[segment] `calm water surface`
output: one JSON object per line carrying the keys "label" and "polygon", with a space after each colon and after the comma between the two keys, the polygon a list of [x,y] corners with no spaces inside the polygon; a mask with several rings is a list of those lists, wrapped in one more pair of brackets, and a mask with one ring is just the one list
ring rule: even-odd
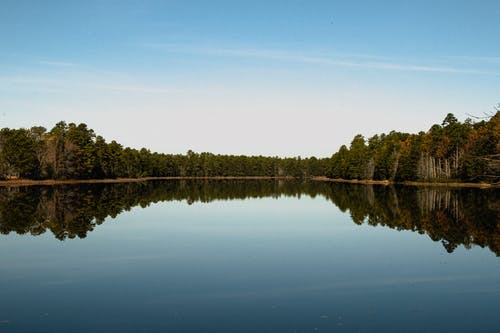
{"label": "calm water surface", "polygon": [[267,181],[174,181],[131,184],[4,188],[0,192],[0,332],[500,332],[500,235],[498,190],[448,189]]}

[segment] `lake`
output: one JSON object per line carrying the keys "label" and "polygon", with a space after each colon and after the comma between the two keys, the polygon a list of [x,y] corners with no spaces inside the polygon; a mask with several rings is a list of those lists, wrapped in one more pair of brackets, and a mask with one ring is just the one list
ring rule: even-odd
{"label": "lake", "polygon": [[143,183],[91,184],[0,188],[0,332],[500,332],[500,193],[498,189],[486,189],[385,186],[273,180],[219,180],[215,181],[152,181]]}

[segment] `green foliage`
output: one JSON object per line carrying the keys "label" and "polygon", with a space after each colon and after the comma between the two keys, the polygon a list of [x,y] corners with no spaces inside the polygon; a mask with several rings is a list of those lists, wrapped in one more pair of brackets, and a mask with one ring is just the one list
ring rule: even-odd
{"label": "green foliage", "polygon": [[437,124],[433,125],[427,133],[409,134],[392,131],[388,134],[375,135],[367,140],[367,145],[362,135],[356,135],[352,141],[350,147],[342,146],[337,153],[333,154],[327,176],[333,178],[387,180],[406,181],[425,180],[430,181],[437,180],[444,181],[449,180],[498,182],[500,178],[500,111],[487,120],[474,124],[469,118],[462,124],[451,112],[446,116],[441,125]]}
{"label": "green foliage", "polygon": [[434,124],[427,133],[410,134],[393,131],[388,134],[375,135],[367,140],[360,134],[356,135],[351,142],[349,148],[344,145],[330,158],[285,158],[261,156],[227,155],[218,155],[206,152],[198,153],[190,150],[184,155],[165,154],[153,152],[145,148],[139,149],[124,147],[115,141],[108,143],[85,124],[59,122],[48,132],[44,127],[33,127],[29,130],[4,128],[0,132],[0,178],[17,177],[25,178],[84,179],[155,177],[237,177],[246,176],[291,177],[300,178],[325,175],[331,178],[410,181],[417,180],[450,180],[498,182],[500,178],[500,111],[489,119],[474,124],[470,119],[461,124],[451,112],[446,116],[441,124]]}
{"label": "green foliage", "polygon": [[6,163],[11,175],[17,175],[20,177],[33,178],[37,178],[39,173],[37,160],[36,157],[36,143],[34,138],[30,135],[29,131],[22,129],[13,130],[5,128],[0,131],[1,143],[1,157],[4,163]]}
{"label": "green foliage", "polygon": [[[108,143],[85,124],[77,124],[60,121],[47,133],[43,127],[33,127],[30,131],[5,129],[0,138],[0,154],[6,165],[0,164],[0,173],[11,176],[15,170],[22,177],[31,178],[36,177],[62,179],[84,179],[158,177],[212,177],[243,176],[265,176],[272,177],[279,176],[300,177],[323,176],[326,172],[329,159],[306,158],[285,158],[258,156],[217,155],[205,152],[199,153],[190,150],[184,155],[177,155],[156,153],[144,148],[138,150],[123,146],[115,141]],[[19,135],[13,136],[17,130]]]}

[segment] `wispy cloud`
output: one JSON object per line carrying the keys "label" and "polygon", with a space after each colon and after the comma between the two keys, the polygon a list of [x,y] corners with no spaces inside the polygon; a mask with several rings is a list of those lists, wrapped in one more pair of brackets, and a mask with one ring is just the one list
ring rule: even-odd
{"label": "wispy cloud", "polygon": [[500,64],[500,57],[480,56],[449,56],[445,58],[447,59],[459,61],[471,63],[493,64]]}
{"label": "wispy cloud", "polygon": [[139,82],[125,81],[120,77],[88,77],[83,78],[78,76],[60,77],[56,75],[54,76],[0,76],[0,90],[9,90],[13,89],[27,91],[40,91],[52,93],[62,93],[74,90],[86,90],[110,92],[136,93],[143,94],[170,94],[183,93],[182,89],[175,88],[161,85],[150,85]]}
{"label": "wispy cloud", "polygon": [[35,76],[0,76],[0,83],[9,84],[40,84],[51,85],[60,83],[60,80],[52,78]]}
{"label": "wispy cloud", "polygon": [[[186,53],[212,56],[267,59],[275,61],[291,62],[332,66],[397,71],[424,72],[447,73],[493,75],[498,76],[500,73],[468,68],[445,66],[413,64],[383,56],[364,54],[336,54],[330,55],[326,53],[306,54],[290,51],[266,49],[236,48],[225,48],[195,47],[170,44],[150,43],[142,46],[177,53]],[[494,62],[497,58],[491,58],[483,57],[482,60]]]}
{"label": "wispy cloud", "polygon": [[450,67],[428,66],[382,62],[362,62],[350,61],[336,60],[331,58],[311,57],[300,57],[295,60],[300,61],[307,63],[311,63],[345,67],[349,67],[373,69],[401,71],[428,72],[457,73],[480,74],[487,74],[480,71],[474,70],[462,69]]}
{"label": "wispy cloud", "polygon": [[94,89],[122,92],[145,93],[150,94],[171,94],[180,93],[184,90],[165,87],[156,87],[144,85],[125,85],[119,84],[117,85],[101,85],[93,86]]}
{"label": "wispy cloud", "polygon": [[39,64],[44,65],[55,67],[72,67],[76,66],[76,64],[68,62],[56,61],[39,61]]}

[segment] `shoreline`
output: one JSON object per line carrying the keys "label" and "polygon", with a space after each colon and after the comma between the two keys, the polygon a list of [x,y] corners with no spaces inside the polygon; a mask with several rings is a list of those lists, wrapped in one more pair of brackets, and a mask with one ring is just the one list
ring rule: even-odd
{"label": "shoreline", "polygon": [[[174,177],[152,177],[130,178],[102,179],[88,179],[80,180],[76,179],[64,180],[56,180],[52,179],[44,180],[19,179],[11,180],[0,180],[0,187],[42,186],[62,185],[83,184],[114,183],[125,183],[142,182],[160,180],[292,180],[297,178],[289,176],[222,176],[200,177],[185,177],[178,176]],[[426,182],[410,181],[398,182],[386,180],[359,180],[337,179],[332,179],[325,177],[317,176],[308,178],[308,180],[338,183],[382,185],[426,186],[441,187],[472,188],[499,188],[500,184],[476,183],[454,182]]]}
{"label": "shoreline", "polygon": [[171,177],[148,177],[132,178],[100,179],[79,179],[57,180],[53,179],[41,180],[24,179],[4,180],[0,180],[0,187],[9,187],[32,186],[45,186],[60,185],[83,184],[114,183],[127,183],[142,182],[160,180],[229,180],[233,179],[246,180],[268,180],[275,179],[288,180],[295,179],[294,177],[284,176],[280,177],[268,176],[223,176],[201,177],[191,177],[173,176]]}
{"label": "shoreline", "polygon": [[319,181],[339,183],[362,184],[383,185],[387,186],[388,185],[419,186],[446,187],[465,188],[500,188],[500,184],[478,183],[456,182],[457,181],[443,182],[435,182],[413,181],[407,181],[399,182],[387,180],[359,180],[337,179],[332,179],[325,177],[312,177],[311,180],[315,181]]}

